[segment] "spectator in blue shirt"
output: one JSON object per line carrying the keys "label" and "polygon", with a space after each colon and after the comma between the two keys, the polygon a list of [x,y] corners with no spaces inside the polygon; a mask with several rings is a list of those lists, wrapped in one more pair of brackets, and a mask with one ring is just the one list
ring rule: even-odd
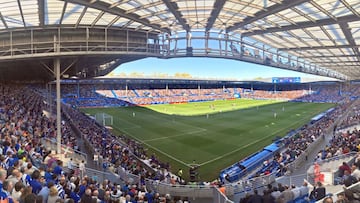
{"label": "spectator in blue shirt", "polygon": [[53,173],[59,176],[60,175],[63,173],[62,164],[64,163],[60,160],[57,160],[57,165],[54,167],[53,172]]}
{"label": "spectator in blue shirt", "polygon": [[54,183],[53,181],[49,181],[46,186],[43,187],[38,194],[38,195],[43,197],[43,203],[46,203],[48,199],[50,191],[50,189],[53,185],[54,187]]}
{"label": "spectator in blue shirt", "polygon": [[0,192],[0,200],[8,200],[8,203],[12,203],[14,202],[10,194],[11,190],[12,190],[13,186],[11,182],[6,180],[6,181],[3,182],[3,187]]}
{"label": "spectator in blue shirt", "polygon": [[32,174],[31,179],[32,177],[31,183],[30,181],[30,185],[32,188],[32,193],[36,194],[36,195],[40,192],[42,188],[42,184],[40,182],[40,172],[37,170],[35,170]]}

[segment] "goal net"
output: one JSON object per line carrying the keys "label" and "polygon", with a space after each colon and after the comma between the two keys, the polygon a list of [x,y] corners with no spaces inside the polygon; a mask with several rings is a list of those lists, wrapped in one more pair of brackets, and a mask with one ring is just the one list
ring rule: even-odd
{"label": "goal net", "polygon": [[110,115],[105,113],[99,113],[95,114],[95,120],[100,124],[104,126],[109,126],[113,125],[113,116]]}

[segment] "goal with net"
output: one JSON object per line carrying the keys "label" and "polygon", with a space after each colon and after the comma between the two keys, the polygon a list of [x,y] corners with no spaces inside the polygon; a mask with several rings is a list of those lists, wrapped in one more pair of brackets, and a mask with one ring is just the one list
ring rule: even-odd
{"label": "goal with net", "polygon": [[95,120],[100,124],[104,126],[109,126],[113,125],[113,116],[110,115],[105,113],[99,113],[95,114]]}

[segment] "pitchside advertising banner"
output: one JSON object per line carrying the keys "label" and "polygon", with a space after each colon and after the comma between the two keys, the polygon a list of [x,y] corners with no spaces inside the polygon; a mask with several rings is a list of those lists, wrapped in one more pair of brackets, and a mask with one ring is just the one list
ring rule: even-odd
{"label": "pitchside advertising banner", "polygon": [[272,83],[301,83],[301,78],[299,77],[273,77],[272,79]]}

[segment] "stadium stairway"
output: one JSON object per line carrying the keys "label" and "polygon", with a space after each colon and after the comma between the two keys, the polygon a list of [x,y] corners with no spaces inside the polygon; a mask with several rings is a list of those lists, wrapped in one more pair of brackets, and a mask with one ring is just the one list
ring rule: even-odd
{"label": "stadium stairway", "polygon": [[190,199],[188,200],[192,203],[211,203],[215,201],[211,198],[197,198],[195,199]]}
{"label": "stadium stairway", "polygon": [[324,149],[329,142],[333,135],[329,134],[325,136],[325,140],[324,138],[311,152],[309,152],[307,161],[306,161],[300,165],[302,166],[299,167],[291,173],[291,176],[294,176],[302,174],[306,174],[308,169],[314,162],[317,156],[319,151]]}
{"label": "stadium stairway", "polygon": [[114,98],[118,99],[118,97],[116,93],[115,93],[113,89],[111,91],[112,95],[113,93]]}
{"label": "stadium stairway", "polygon": [[[308,170],[310,166],[312,166],[313,163],[317,156],[319,151],[325,149],[326,146],[332,138],[333,135],[331,134],[327,134],[329,135],[326,135],[324,140],[309,154],[308,155],[308,160],[304,163],[291,174],[291,176],[294,176],[307,173]],[[323,167],[325,168],[329,168],[336,169],[341,165],[343,161],[349,161],[347,160],[334,160],[334,161],[327,163],[325,163]],[[340,130],[339,132],[345,132],[350,130],[351,131],[356,128],[359,129],[360,127],[360,125],[355,125],[357,126],[351,126],[351,127]]]}
{"label": "stadium stairway", "polygon": [[136,90],[134,89],[132,90],[137,97],[141,97],[140,96]]}

